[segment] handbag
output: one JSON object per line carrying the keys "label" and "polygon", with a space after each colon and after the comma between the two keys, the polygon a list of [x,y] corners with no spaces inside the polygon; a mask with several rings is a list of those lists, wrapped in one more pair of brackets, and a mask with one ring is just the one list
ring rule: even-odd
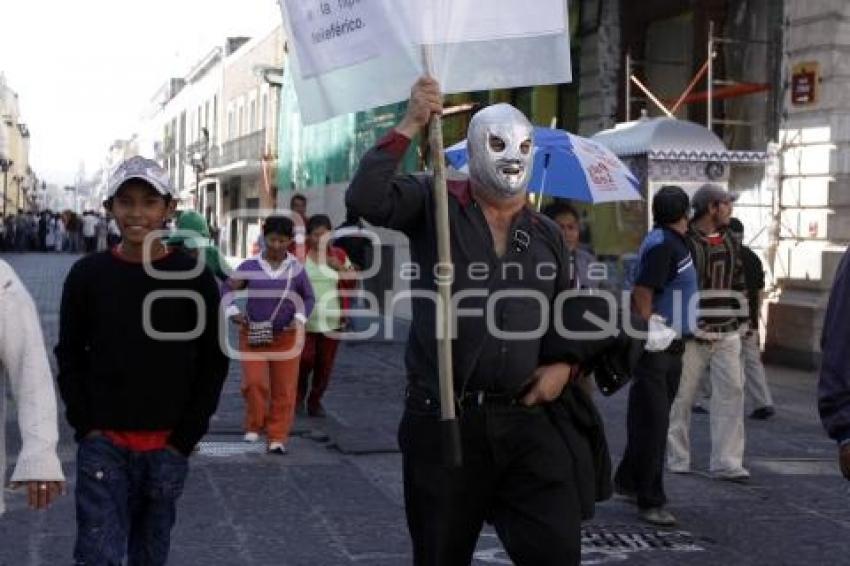
{"label": "handbag", "polygon": [[252,347],[258,347],[267,346],[272,343],[274,338],[273,327],[273,322],[276,318],[278,313],[290,290],[291,286],[292,278],[290,274],[291,270],[286,271],[287,280],[286,287],[269,320],[263,321],[248,321],[247,339],[248,345]]}

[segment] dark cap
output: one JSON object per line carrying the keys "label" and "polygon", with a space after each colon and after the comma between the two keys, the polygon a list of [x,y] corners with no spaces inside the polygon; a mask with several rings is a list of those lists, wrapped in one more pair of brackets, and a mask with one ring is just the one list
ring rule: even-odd
{"label": "dark cap", "polygon": [[711,204],[720,202],[733,203],[738,199],[738,195],[730,192],[717,185],[709,184],[705,184],[696,191],[691,200],[695,215],[698,216],[707,211]]}
{"label": "dark cap", "polygon": [[665,225],[677,222],[687,215],[690,204],[688,195],[681,187],[672,185],[665,185],[660,188],[654,196],[652,202],[652,210],[654,222],[659,225]]}

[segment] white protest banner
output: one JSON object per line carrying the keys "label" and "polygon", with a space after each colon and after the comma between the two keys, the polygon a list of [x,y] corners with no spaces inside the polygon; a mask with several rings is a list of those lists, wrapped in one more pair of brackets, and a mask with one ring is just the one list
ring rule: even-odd
{"label": "white protest banner", "polygon": [[407,99],[411,86],[425,71],[422,63],[421,44],[429,43],[433,66],[432,73],[446,94],[484,90],[572,82],[567,0],[533,0],[533,9],[529,7],[529,0],[280,0],[285,28],[295,57],[289,57],[289,76],[294,82],[303,123],[307,125],[323,121],[335,116],[369,109]]}
{"label": "white protest banner", "polygon": [[[533,9],[516,0],[486,0],[486,9],[478,2],[467,0],[454,0],[450,9],[444,0],[404,0],[397,8],[404,16],[411,38],[415,43],[432,45],[437,44],[494,40],[564,33],[566,24],[565,3],[561,1],[536,0]],[[443,17],[447,10],[451,12],[451,18]],[[519,23],[517,17],[521,11],[522,15]]]}
{"label": "white protest banner", "polygon": [[372,59],[393,48],[393,44],[386,40],[392,27],[387,19],[389,15],[380,0],[283,0],[284,14],[288,14],[296,53],[299,59],[301,76],[307,78],[342,67],[346,67]]}

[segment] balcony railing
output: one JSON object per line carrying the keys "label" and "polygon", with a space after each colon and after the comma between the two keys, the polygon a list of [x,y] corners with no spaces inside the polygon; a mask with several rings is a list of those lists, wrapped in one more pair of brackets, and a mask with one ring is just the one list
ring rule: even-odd
{"label": "balcony railing", "polygon": [[211,146],[209,153],[209,161],[210,167],[224,166],[230,164],[242,161],[259,161],[264,157],[266,136],[266,130],[264,129],[226,142],[220,146]]}

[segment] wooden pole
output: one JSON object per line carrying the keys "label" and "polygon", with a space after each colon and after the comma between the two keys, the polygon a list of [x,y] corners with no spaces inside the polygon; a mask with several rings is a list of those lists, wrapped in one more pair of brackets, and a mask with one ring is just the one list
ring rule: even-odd
{"label": "wooden pole", "polygon": [[631,95],[632,97],[631,88],[632,62],[630,52],[627,50],[625,60],[625,122],[631,121]]}
{"label": "wooden pole", "polygon": [[714,89],[714,64],[713,62],[715,54],[714,43],[714,23],[710,20],[708,33],[707,76],[707,121],[706,128],[713,131],[714,121],[713,113],[714,111],[713,105],[714,99],[713,93]]}
{"label": "wooden pole", "polygon": [[683,103],[691,93],[708,69],[710,62],[707,60],[692,80],[691,82],[670,110],[674,115]]}
{"label": "wooden pole", "polygon": [[632,75],[630,79],[652,102],[670,118],[675,118],[675,117],[658,98],[654,96],[650,90],[636,77]]}
{"label": "wooden pole", "polygon": [[[455,412],[455,401],[452,356],[452,325],[453,320],[451,290],[453,275],[453,267],[451,255],[445,156],[441,116],[432,115],[429,125],[430,157],[433,176],[433,194],[436,217],[438,263],[436,273],[437,277],[438,297],[436,324],[439,377],[442,442],[444,464],[450,467],[459,467],[462,463],[462,454],[459,428]],[[431,46],[423,45],[422,50],[423,63],[427,74],[433,77],[433,65],[431,51]]]}

